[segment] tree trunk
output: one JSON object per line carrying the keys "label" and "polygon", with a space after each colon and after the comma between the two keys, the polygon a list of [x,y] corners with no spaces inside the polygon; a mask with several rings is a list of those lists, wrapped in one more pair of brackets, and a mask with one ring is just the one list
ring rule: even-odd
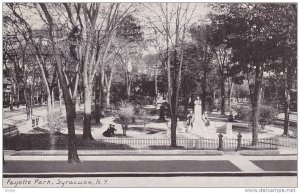
{"label": "tree trunk", "polygon": [[49,92],[48,94],[47,99],[47,111],[49,115],[52,115],[54,108],[53,110],[52,100],[52,96]]}
{"label": "tree trunk", "polygon": [[93,139],[91,132],[91,112],[92,98],[90,92],[90,90],[87,85],[85,85],[84,90],[84,113],[83,130],[83,134],[82,138],[85,139]]}
{"label": "tree trunk", "polygon": [[[112,72],[111,72],[109,81],[107,85],[107,89],[106,102],[107,108],[111,107],[110,106],[110,101],[111,91],[111,87],[113,75],[114,68],[113,66]],[[129,85],[129,89],[132,89],[130,87]],[[130,97],[130,92],[129,95]]]}
{"label": "tree trunk", "polygon": [[231,108],[231,87],[230,80],[228,77],[228,109],[230,112]]}
{"label": "tree trunk", "polygon": [[32,120],[33,112],[33,90],[32,85],[31,83],[30,90],[30,116]]}
{"label": "tree trunk", "polygon": [[111,93],[110,90],[107,90],[106,100],[107,108],[111,107],[110,106],[110,97]]}
{"label": "tree trunk", "polygon": [[27,90],[28,90],[25,86],[24,91],[24,96],[26,105],[26,109],[27,119],[28,121],[31,117],[30,116],[30,102]]}
{"label": "tree trunk", "polygon": [[95,104],[95,123],[98,124],[100,123],[101,114],[100,109],[100,104],[101,98],[100,100],[101,94],[101,77],[100,73],[96,75],[95,80],[95,102],[94,100]]}
{"label": "tree trunk", "polygon": [[[90,45],[89,41],[86,49],[86,53],[85,60],[83,66],[83,74],[82,72],[83,81],[84,101],[84,112],[83,129],[83,133],[82,138],[85,139],[93,139],[91,132],[91,115],[92,97],[92,92],[91,94],[92,88],[91,90],[92,85],[92,81],[88,71],[89,71],[89,62],[91,61],[88,61],[89,57],[88,57],[91,50],[91,43]],[[89,38],[88,36],[88,40],[92,40],[91,35]],[[91,55],[94,56],[94,54]]]}
{"label": "tree trunk", "polygon": [[105,99],[104,95],[105,97],[104,87],[105,89],[105,72],[103,67],[101,70],[101,82],[100,87],[101,85],[100,90],[100,106],[99,108],[100,116],[104,115],[103,111],[104,109]]}
{"label": "tree trunk", "polygon": [[14,82],[10,85],[12,86],[11,92],[9,96],[10,96],[10,102],[9,107],[10,105],[10,110],[13,110],[13,106],[15,93],[16,84]]}
{"label": "tree trunk", "polygon": [[17,108],[19,108],[20,102],[20,92],[19,94],[20,90],[19,86],[17,86],[16,90],[17,94],[16,92],[17,96],[17,103],[16,101],[17,105]]}
{"label": "tree trunk", "polygon": [[127,94],[128,100],[130,98],[131,94],[131,86],[130,75],[128,75],[128,81],[127,90]]}
{"label": "tree trunk", "polygon": [[70,103],[66,103],[65,105],[66,109],[67,120],[68,130],[68,159],[69,163],[76,163],[80,162],[77,151],[76,142],[75,128],[74,121],[74,116],[76,112],[75,109],[75,104]]}
{"label": "tree trunk", "polygon": [[253,95],[254,99],[252,106],[252,128],[252,145],[257,145],[258,143],[258,132],[259,124],[258,126],[259,114],[259,107],[261,99],[262,82],[263,72],[263,71],[259,65],[257,65],[256,68],[255,77],[254,96]]}
{"label": "tree trunk", "polygon": [[[77,111],[80,111],[81,106],[80,108],[81,102],[80,98],[79,101],[76,96],[75,108],[75,112],[79,112]],[[75,118],[76,120],[76,115],[77,117],[76,113],[75,114],[74,120]]]}
{"label": "tree trunk", "polygon": [[284,112],[285,116],[284,121],[284,130],[283,135],[289,136],[289,123],[290,105],[290,96],[291,82],[291,78],[292,76],[291,71],[289,67],[287,67],[285,71],[285,82],[284,86],[285,92],[285,101]]}
{"label": "tree trunk", "polygon": [[205,69],[204,74],[204,76],[202,82],[202,87],[201,85],[202,89],[202,98],[201,96],[202,104],[202,113],[203,115],[206,110],[206,95],[207,97],[206,88],[206,80],[207,74]]}
{"label": "tree trunk", "polygon": [[63,101],[62,96],[63,95],[60,85],[60,83],[58,83],[59,91],[59,111],[61,116],[62,112],[62,99]]}
{"label": "tree trunk", "polygon": [[13,97],[14,99],[13,95],[13,91],[12,91],[9,96],[10,96],[10,102],[9,107],[10,105],[10,110],[13,110]]}
{"label": "tree trunk", "polygon": [[[284,114],[285,114],[284,119],[284,130],[283,135],[288,136],[289,134],[289,119],[290,107],[289,109],[290,99],[288,98],[287,97],[285,101],[285,105]],[[288,92],[287,90],[286,92]]]}
{"label": "tree trunk", "polygon": [[173,147],[173,148],[177,146],[176,137],[177,120],[177,119],[175,115],[174,114],[171,118],[171,147]]}
{"label": "tree trunk", "polygon": [[221,78],[220,84],[221,90],[221,114],[224,115],[225,115],[225,82],[224,78]]}
{"label": "tree trunk", "polygon": [[52,108],[54,112],[55,109],[55,101],[54,94],[54,90],[52,87],[51,94]]}
{"label": "tree trunk", "polygon": [[54,111],[54,92],[52,89],[49,94],[48,92],[47,95],[48,93],[47,98],[47,112],[51,115]]}
{"label": "tree trunk", "polygon": [[[114,64],[111,69],[111,74],[110,72],[109,80],[107,82],[107,88],[106,103],[108,109],[110,106],[110,102],[111,90],[111,86],[114,73],[115,69],[115,64]],[[131,89],[130,87],[129,89]]]}
{"label": "tree trunk", "polygon": [[[47,111],[48,127],[50,128],[50,132],[53,133],[54,133],[55,130],[54,125],[54,116],[53,118],[54,113],[53,102],[52,94],[51,93],[47,93]],[[52,92],[53,94],[53,91]]]}
{"label": "tree trunk", "polygon": [[163,122],[166,121],[165,118],[165,106],[162,104],[161,104],[159,112],[159,119],[158,120]]}
{"label": "tree trunk", "polygon": [[171,104],[172,112],[171,117],[170,115],[171,121],[171,147],[173,147],[173,148],[177,146],[177,136],[176,132],[177,128],[177,120],[178,110],[178,106],[176,100],[176,82],[174,79],[173,84],[173,91],[170,103]]}
{"label": "tree trunk", "polygon": [[155,66],[155,101],[157,104],[158,90],[158,82],[157,77],[158,79],[157,75],[158,77],[157,72],[157,66]]}

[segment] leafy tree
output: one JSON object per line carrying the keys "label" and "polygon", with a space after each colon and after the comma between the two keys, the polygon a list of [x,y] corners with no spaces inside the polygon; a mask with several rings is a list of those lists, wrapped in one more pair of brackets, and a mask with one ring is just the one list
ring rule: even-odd
{"label": "leafy tree", "polygon": [[126,131],[128,130],[128,126],[132,121],[132,119],[134,115],[134,107],[133,105],[129,103],[123,102],[123,104],[122,102],[118,111],[117,110],[117,115],[121,123],[123,132],[123,135],[126,136]]}
{"label": "leafy tree", "polygon": [[235,96],[238,102],[239,98],[249,98],[250,96],[249,89],[248,85],[236,85],[233,91]]}
{"label": "leafy tree", "polygon": [[[261,95],[263,75],[264,72],[275,68],[274,63],[280,56],[278,50],[282,51],[282,47],[279,46],[281,41],[286,41],[289,39],[282,37],[285,35],[290,34],[285,31],[281,33],[278,32],[278,26],[283,25],[282,19],[277,18],[291,18],[293,11],[288,11],[292,5],[282,4],[245,3],[241,3],[239,4],[216,4],[214,5],[220,13],[214,17],[213,22],[216,26],[221,26],[226,35],[223,41],[227,46],[232,49],[232,69],[236,69],[237,72],[243,72],[244,74],[253,73],[254,77],[254,81],[253,86],[250,90],[252,94],[252,145],[258,145],[258,108],[261,101]],[[280,33],[281,40],[277,38]],[[285,11],[285,15],[281,14]],[[292,37],[291,40],[296,41]]]}
{"label": "leafy tree", "polygon": [[283,73],[284,77],[284,112],[285,114],[283,135],[289,135],[289,117],[290,111],[291,95],[290,93],[297,76],[297,4],[275,4],[273,5],[268,5],[269,10],[272,10],[275,16],[271,19],[273,20],[271,27],[267,32],[270,33],[270,37],[277,43],[273,52],[275,62],[273,62],[274,70],[277,73]]}
{"label": "leafy tree", "polygon": [[125,75],[125,80],[127,87],[127,96],[129,99],[131,94],[132,80],[133,76],[132,78],[134,68],[136,69],[140,65],[141,55],[142,57],[141,49],[143,45],[143,34],[141,30],[141,27],[138,22],[137,18],[136,18],[131,15],[127,15],[129,16],[125,17],[117,28],[115,41],[119,42],[118,43],[117,48],[118,46],[119,50],[116,55],[122,65],[124,65]]}
{"label": "leafy tree", "polygon": [[207,87],[209,83],[209,74],[213,71],[214,67],[212,63],[213,52],[212,51],[212,47],[209,40],[210,26],[211,25],[207,25],[201,24],[200,25],[194,24],[196,25],[192,25],[190,31],[193,39],[195,43],[194,51],[190,52],[189,53],[189,54],[193,53],[194,54],[190,56],[192,61],[196,63],[198,69],[198,77],[201,77],[197,79],[200,83],[201,91],[202,109],[203,114],[204,113],[206,109],[205,108],[206,100],[208,95],[207,91]]}
{"label": "leafy tree", "polygon": [[143,63],[146,64],[147,71],[147,75],[151,77],[155,76],[154,77],[155,91],[155,97],[157,98],[159,87],[158,80],[158,76],[164,74],[162,73],[163,67],[159,57],[159,54],[148,54],[143,57]]}

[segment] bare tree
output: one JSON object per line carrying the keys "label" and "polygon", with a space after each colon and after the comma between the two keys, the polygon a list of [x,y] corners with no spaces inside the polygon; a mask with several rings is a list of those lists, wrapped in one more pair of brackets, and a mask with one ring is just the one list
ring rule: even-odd
{"label": "bare tree", "polygon": [[[64,68],[65,64],[62,61],[66,61],[63,57],[62,51],[60,46],[58,42],[57,28],[52,15],[50,13],[46,4],[40,2],[40,6],[43,12],[46,19],[49,30],[49,35],[52,45],[56,61],[56,65],[58,76],[64,99],[66,108],[67,121],[68,129],[68,161],[71,163],[75,163],[80,162],[77,152],[76,141],[74,121],[75,115],[75,109],[76,99],[78,80],[78,73],[76,73],[76,77],[73,81],[68,79],[68,77],[65,72],[66,72]],[[79,62],[76,65],[76,69],[78,69]]]}
{"label": "bare tree", "polygon": [[[92,84],[96,74],[100,69],[102,84],[104,79],[104,64],[112,57],[115,52],[113,49],[112,41],[115,35],[116,29],[117,27],[127,14],[129,14],[134,11],[133,4],[128,4],[126,7],[125,5],[121,7],[120,3],[104,4],[100,4],[92,3],[90,4],[83,4],[78,6],[82,6],[85,26],[85,36],[86,38],[84,42],[85,46],[85,51],[83,54],[83,73],[82,71],[84,90],[84,110],[83,137],[85,139],[93,139],[91,132],[91,115],[92,93]],[[80,18],[80,14],[76,15]]]}
{"label": "bare tree", "polygon": [[[177,125],[178,105],[179,93],[181,82],[183,59],[183,46],[186,34],[187,25],[191,21],[195,8],[190,5],[192,4],[172,3],[159,3],[157,4],[151,4],[145,6],[147,10],[152,13],[147,17],[147,20],[154,30],[160,34],[164,40],[165,44],[163,47],[165,49],[164,60],[167,67],[168,85],[168,98],[169,108],[171,120],[171,146],[176,148],[176,129]],[[170,54],[173,53],[173,56]]]}
{"label": "bare tree", "polygon": [[[23,39],[28,45],[31,45],[31,53],[27,53],[35,58],[41,72],[43,80],[45,84],[48,97],[47,98],[48,112],[48,116],[51,117],[54,110],[54,89],[56,77],[56,69],[52,70],[52,74],[48,69],[47,71],[47,67],[50,64],[45,61],[51,55],[51,51],[47,47],[48,40],[47,37],[43,37],[45,31],[41,30],[37,33],[34,31],[28,21],[24,19],[24,16],[22,12],[22,7],[25,8],[30,5],[22,5],[10,3],[7,6],[13,14],[14,18],[10,18],[11,22],[13,26],[17,31],[17,32]],[[26,49],[22,51],[27,51]]]}

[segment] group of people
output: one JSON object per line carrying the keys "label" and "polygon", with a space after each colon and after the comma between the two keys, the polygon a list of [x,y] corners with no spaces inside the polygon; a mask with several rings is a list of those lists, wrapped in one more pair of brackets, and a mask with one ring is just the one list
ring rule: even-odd
{"label": "group of people", "polygon": [[107,130],[103,132],[103,136],[107,137],[111,137],[115,135],[115,130],[116,132],[115,125],[111,124],[109,124],[109,126]]}

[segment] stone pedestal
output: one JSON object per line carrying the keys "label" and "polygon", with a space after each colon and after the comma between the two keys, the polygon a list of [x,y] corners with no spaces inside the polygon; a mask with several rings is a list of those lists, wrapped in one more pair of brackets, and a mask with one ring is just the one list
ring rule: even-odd
{"label": "stone pedestal", "polygon": [[232,123],[231,122],[227,122],[226,124],[226,128],[225,133],[231,135],[232,135]]}
{"label": "stone pedestal", "polygon": [[[176,133],[185,133],[187,128],[187,126],[185,122],[183,121],[179,121],[177,122]],[[167,124],[167,135],[170,135],[171,133],[171,124],[170,120]]]}

